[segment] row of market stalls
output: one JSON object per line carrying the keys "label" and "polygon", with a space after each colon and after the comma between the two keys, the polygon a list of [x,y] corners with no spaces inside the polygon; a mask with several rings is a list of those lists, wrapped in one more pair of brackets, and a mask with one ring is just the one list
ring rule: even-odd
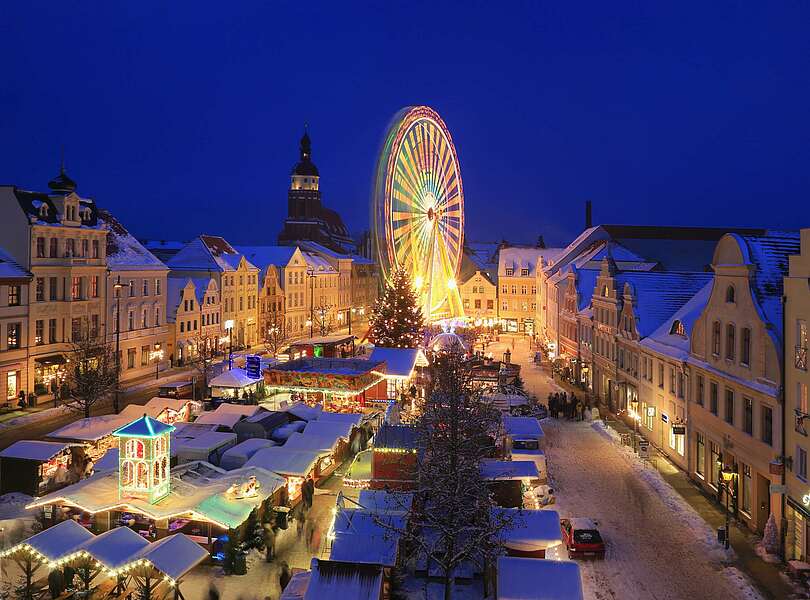
{"label": "row of market stalls", "polygon": [[93,593],[121,596],[129,591],[136,592],[138,597],[183,599],[181,584],[185,575],[209,556],[201,546],[181,532],[151,543],[128,527],[120,527],[95,535],[74,521],[68,520],[47,529],[0,553],[0,558],[9,559],[15,564],[21,576],[21,589],[32,597],[38,597],[43,589],[50,588],[51,596],[70,586],[86,594]]}

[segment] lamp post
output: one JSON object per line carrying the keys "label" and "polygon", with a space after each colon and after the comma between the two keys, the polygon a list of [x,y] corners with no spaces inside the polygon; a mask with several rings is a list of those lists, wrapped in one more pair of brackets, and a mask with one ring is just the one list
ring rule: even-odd
{"label": "lamp post", "polygon": [[231,370],[232,368],[232,360],[233,342],[233,338],[232,334],[234,325],[234,321],[231,319],[229,319],[224,322],[225,327],[228,332],[229,347],[228,362],[228,369]]}
{"label": "lamp post", "polygon": [[114,414],[118,414],[120,407],[119,399],[120,367],[120,301],[121,291],[126,285],[121,283],[120,275],[119,274],[116,281],[112,286],[115,291],[116,303],[116,335],[115,354],[116,376],[116,385],[114,395],[113,406]]}
{"label": "lamp post", "polygon": [[721,476],[725,493],[725,527],[724,546],[727,550],[730,546],[730,523],[729,502],[729,498],[731,494],[731,488],[732,482],[736,479],[737,475],[736,471],[730,467],[723,466],[720,471]]}
{"label": "lamp post", "polygon": [[307,273],[310,279],[310,285],[311,289],[310,298],[310,315],[309,319],[307,323],[310,329],[310,338],[314,337],[313,336],[314,310],[314,292],[315,268],[308,268]]}
{"label": "lamp post", "polygon": [[634,424],[634,443],[633,441],[634,450],[635,452],[637,443],[638,433],[638,423],[640,419],[640,416],[638,412],[639,402],[637,398],[630,401],[631,409],[633,413],[632,415]]}
{"label": "lamp post", "polygon": [[164,355],[160,342],[156,342],[150,356],[151,359],[155,361],[155,375],[157,381],[159,378],[159,364]]}

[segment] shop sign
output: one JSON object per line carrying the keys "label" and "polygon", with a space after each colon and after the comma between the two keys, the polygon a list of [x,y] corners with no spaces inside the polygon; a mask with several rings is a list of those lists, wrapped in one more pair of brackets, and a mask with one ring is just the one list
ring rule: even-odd
{"label": "shop sign", "polygon": [[646,440],[639,440],[639,458],[649,458],[650,454],[649,449],[649,442]]}
{"label": "shop sign", "polygon": [[250,355],[246,357],[246,372],[247,376],[253,379],[257,379],[261,378],[260,356],[256,355]]}
{"label": "shop sign", "polygon": [[647,409],[647,416],[650,417],[654,417],[655,415],[656,407],[654,406],[648,406]]}
{"label": "shop sign", "polygon": [[685,425],[679,424],[673,424],[672,427],[672,433],[675,435],[685,435],[686,431],[686,429]]}
{"label": "shop sign", "polygon": [[805,507],[810,507],[810,493],[806,494],[802,497],[802,503],[803,503]]}
{"label": "shop sign", "polygon": [[[769,493],[778,495],[787,493],[787,485],[777,484],[770,484],[769,489]],[[810,501],[810,497],[806,496]]]}
{"label": "shop sign", "polygon": [[667,423],[669,422],[669,419],[667,414],[662,412],[661,414],[661,418],[662,422]]}

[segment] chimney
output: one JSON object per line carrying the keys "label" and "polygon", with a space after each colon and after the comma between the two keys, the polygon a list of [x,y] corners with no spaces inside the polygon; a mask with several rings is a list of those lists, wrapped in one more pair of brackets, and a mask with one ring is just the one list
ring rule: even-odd
{"label": "chimney", "polygon": [[592,227],[592,204],[590,200],[586,200],[585,205],[585,228],[588,229]]}

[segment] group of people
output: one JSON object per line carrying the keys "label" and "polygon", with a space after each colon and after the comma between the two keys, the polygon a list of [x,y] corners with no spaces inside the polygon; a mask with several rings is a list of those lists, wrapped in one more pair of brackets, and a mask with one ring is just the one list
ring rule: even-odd
{"label": "group of people", "polygon": [[549,393],[548,400],[549,415],[553,418],[564,418],[569,420],[582,421],[585,417],[585,411],[590,410],[590,406],[583,399],[579,398],[573,393],[569,396],[567,392]]}

